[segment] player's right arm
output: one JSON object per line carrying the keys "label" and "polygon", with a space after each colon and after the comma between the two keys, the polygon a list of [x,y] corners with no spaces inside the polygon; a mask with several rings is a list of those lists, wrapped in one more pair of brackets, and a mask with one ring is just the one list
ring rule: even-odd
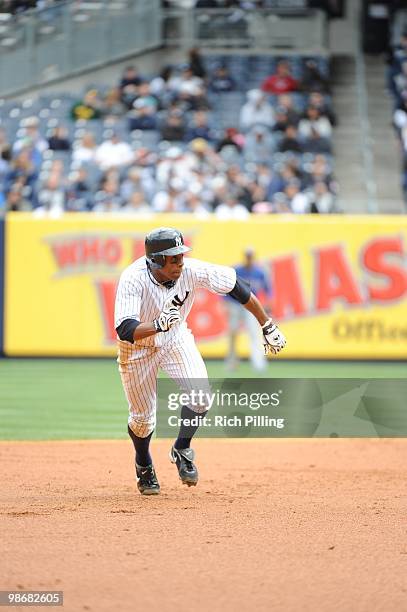
{"label": "player's right arm", "polygon": [[142,285],[136,280],[127,277],[124,273],[120,280],[116,296],[115,307],[115,328],[120,340],[126,341],[131,343],[156,334],[162,332],[166,332],[176,323],[180,321],[180,316],[179,309],[171,303],[165,304],[163,310],[157,318],[151,321],[145,322],[141,321],[140,311],[143,292]]}

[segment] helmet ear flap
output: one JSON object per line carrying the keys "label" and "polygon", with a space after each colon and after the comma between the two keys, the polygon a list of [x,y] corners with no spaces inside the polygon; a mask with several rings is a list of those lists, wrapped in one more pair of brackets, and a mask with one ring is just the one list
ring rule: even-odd
{"label": "helmet ear flap", "polygon": [[148,256],[147,260],[151,268],[155,269],[159,269],[165,266],[165,256],[160,254],[154,254],[149,257]]}

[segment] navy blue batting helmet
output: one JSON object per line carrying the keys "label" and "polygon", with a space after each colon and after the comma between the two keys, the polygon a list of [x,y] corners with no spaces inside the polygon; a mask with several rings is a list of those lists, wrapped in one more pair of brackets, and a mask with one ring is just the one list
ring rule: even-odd
{"label": "navy blue batting helmet", "polygon": [[177,229],[162,227],[153,230],[146,236],[145,243],[145,250],[147,262],[151,268],[156,269],[162,268],[165,264],[165,256],[171,256],[185,253],[191,250],[189,247],[185,246],[183,236]]}

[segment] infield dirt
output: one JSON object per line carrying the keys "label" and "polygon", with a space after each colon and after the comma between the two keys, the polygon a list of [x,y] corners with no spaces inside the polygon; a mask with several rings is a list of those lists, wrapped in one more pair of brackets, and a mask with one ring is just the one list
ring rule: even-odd
{"label": "infield dirt", "polygon": [[136,490],[130,441],[43,442],[0,442],[2,471],[1,494],[1,562],[0,589],[64,590],[64,611],[145,611],[257,610],[337,612],[407,610],[407,514],[406,441],[385,439],[313,440],[195,440],[200,481],[195,489],[181,485],[175,467],[168,461],[169,440],[153,440],[153,454],[163,493],[156,497],[142,497]]}

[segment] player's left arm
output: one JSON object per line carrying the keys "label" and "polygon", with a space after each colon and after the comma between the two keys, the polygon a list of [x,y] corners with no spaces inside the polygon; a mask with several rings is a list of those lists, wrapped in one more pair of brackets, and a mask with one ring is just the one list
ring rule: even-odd
{"label": "player's left arm", "polygon": [[251,313],[258,321],[262,329],[265,354],[273,353],[275,354],[281,351],[286,346],[286,339],[284,335],[273,320],[267,314],[259,300],[250,290],[249,284],[244,280],[237,276],[235,286],[229,295],[241,303],[243,307]]}
{"label": "player's left arm", "polygon": [[284,335],[273,321],[268,315],[259,301],[250,289],[250,285],[243,279],[236,275],[236,271],[232,268],[213,264],[202,264],[196,269],[197,286],[205,288],[214,293],[222,295],[228,294],[239,302],[250,312],[256,317],[263,331],[263,341],[265,353],[278,353],[287,344]]}

